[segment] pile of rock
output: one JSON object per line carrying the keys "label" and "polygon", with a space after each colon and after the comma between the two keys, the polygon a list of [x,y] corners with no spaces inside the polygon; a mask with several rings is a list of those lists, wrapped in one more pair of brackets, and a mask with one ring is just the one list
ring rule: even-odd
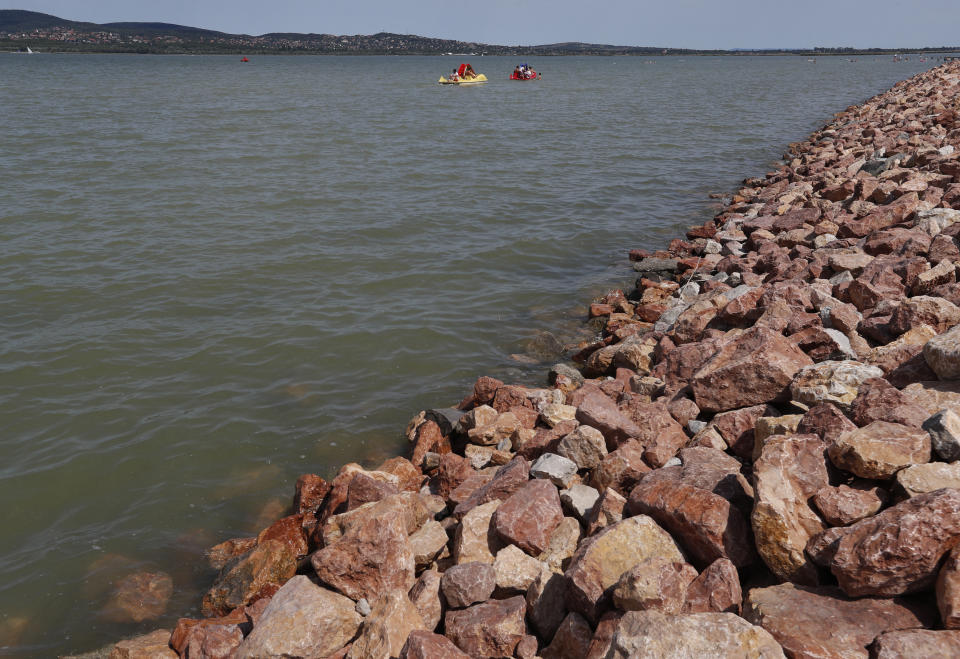
{"label": "pile of rock", "polygon": [[582,368],[555,365],[546,388],[529,388],[482,377],[458,408],[423,411],[408,425],[411,459],[394,458],[371,470],[347,464],[330,483],[310,474],[298,480],[293,513],[252,538],[232,540],[210,550],[221,575],[202,603],[207,619],[181,619],[168,644],[181,657],[605,657],[960,656],[960,534],[960,213],[960,64],[948,64],[899,84],[889,92],[839,114],[831,125],[791,148],[790,160],[763,179],[748,179],[722,213],[662,252],[632,252],[640,278],[630,294],[615,290],[590,309],[603,323],[602,336],[575,355]]}

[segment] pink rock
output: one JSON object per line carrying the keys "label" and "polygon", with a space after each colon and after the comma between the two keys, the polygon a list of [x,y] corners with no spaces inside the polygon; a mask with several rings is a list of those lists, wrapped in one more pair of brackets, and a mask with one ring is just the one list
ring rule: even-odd
{"label": "pink rock", "polygon": [[439,465],[431,482],[431,489],[444,499],[448,498],[451,492],[458,487],[471,476],[476,475],[468,460],[451,452],[440,456]]}
{"label": "pink rock", "polygon": [[210,625],[197,628],[194,633],[190,636],[185,655],[189,657],[203,657],[211,659],[233,659],[237,649],[244,639],[244,634],[239,625]]}
{"label": "pink rock", "polygon": [[593,631],[590,625],[583,617],[576,613],[570,613],[564,619],[557,630],[549,646],[545,648],[541,655],[543,659],[572,659],[586,656],[593,636]]}
{"label": "pink rock", "polygon": [[576,419],[581,423],[595,428],[603,434],[607,442],[607,448],[612,451],[631,438],[640,435],[640,430],[637,425],[621,412],[613,401],[605,395],[596,393],[589,393],[577,407]]}
{"label": "pink rock", "polygon": [[490,598],[496,586],[496,572],[493,566],[483,563],[474,561],[449,567],[443,574],[441,580],[441,589],[448,605],[453,608],[465,608],[473,604],[485,601]]}
{"label": "pink rock", "polygon": [[347,654],[347,659],[388,659],[399,656],[410,633],[416,630],[426,631],[424,622],[416,608],[404,592],[394,591],[383,594],[373,602],[370,613],[365,617],[359,635],[353,642]]}
{"label": "pink rock", "polygon": [[707,565],[719,558],[728,558],[738,566],[750,565],[756,558],[750,534],[749,526],[740,512],[722,497],[707,491],[682,482],[656,479],[644,479],[630,494],[628,509],[632,514],[647,514],[672,533],[698,563]]}
{"label": "pink rock", "polygon": [[469,659],[469,655],[463,652],[446,637],[428,631],[416,630],[411,632],[400,654],[400,659]]}
{"label": "pink rock", "polygon": [[843,434],[828,448],[830,460],[837,467],[864,478],[873,479],[887,479],[893,477],[897,471],[910,465],[929,462],[931,455],[931,436],[925,431],[899,424],[882,421],[874,421],[868,425]]}
{"label": "pink rock", "polygon": [[947,629],[960,629],[960,547],[953,547],[939,571],[935,588],[937,603],[943,625]]}
{"label": "pink rock", "polygon": [[598,467],[592,471],[590,484],[600,492],[610,487],[623,496],[627,495],[651,469],[643,460],[645,450],[642,444],[636,440],[631,440],[606,456]]}
{"label": "pink rock", "polygon": [[477,658],[510,657],[525,634],[525,601],[521,595],[504,600],[491,600],[462,610],[448,611],[445,617],[445,635],[470,656]]}
{"label": "pink rock", "polygon": [[768,567],[779,579],[815,586],[818,582],[817,569],[803,552],[810,538],[824,529],[823,523],[807,503],[814,494],[829,483],[824,443],[815,435],[772,436],[764,444],[760,458],[754,464],[755,494],[756,500],[751,519],[757,551]]}
{"label": "pink rock", "polygon": [[960,323],[960,308],[942,297],[918,296],[903,300],[893,312],[890,322],[890,330],[896,335],[902,334],[914,327],[924,324],[933,327],[940,334]]}
{"label": "pink rock", "polygon": [[689,585],[698,575],[695,569],[687,563],[673,562],[653,557],[641,563],[622,575],[613,589],[612,595],[615,606],[622,611],[641,610],[659,610],[667,613],[676,614],[680,612],[685,602]]}
{"label": "pink rock", "polygon": [[288,581],[296,572],[297,556],[287,543],[276,540],[268,540],[259,544],[246,555],[225,567],[214,585],[203,598],[201,609],[205,615],[222,615],[240,606],[251,603],[262,597],[273,595],[280,586]]}
{"label": "pink rock", "polygon": [[932,616],[928,612],[918,611],[907,602],[896,600],[867,599],[850,600],[834,587],[808,588],[787,584],[756,589],[749,591],[745,605],[744,618],[770,632],[789,657],[868,657],[866,647],[881,633],[893,630],[923,628],[932,622]]}
{"label": "pink rock", "polygon": [[629,404],[625,409],[626,413],[637,428],[633,437],[641,442],[644,447],[644,458],[647,463],[655,467],[663,466],[689,440],[682,426],[674,419],[669,410],[668,403],[663,400],[648,404]]}
{"label": "pink rock", "polygon": [[830,403],[822,403],[811,408],[803,416],[797,428],[798,434],[816,434],[828,445],[832,444],[841,434],[858,428],[839,409]]}
{"label": "pink rock", "polygon": [[493,528],[506,542],[514,544],[532,555],[537,555],[546,549],[551,534],[563,517],[561,505],[557,489],[549,480],[536,479],[527,482],[506,499],[494,514],[492,520]]}
{"label": "pink rock", "polygon": [[781,335],[766,328],[754,328],[723,344],[720,349],[692,378],[691,385],[697,405],[704,411],[717,412],[748,407],[779,400],[788,395],[788,388],[794,376],[800,369],[813,363],[797,346]]}
{"label": "pink rock", "polygon": [[609,487],[603,491],[595,504],[588,514],[585,523],[587,536],[592,535],[598,531],[622,520],[624,507],[627,499]]}
{"label": "pink rock", "polygon": [[715,561],[690,583],[687,589],[683,612],[687,613],[708,612],[729,612],[739,615],[741,610],[742,592],[738,573],[736,567],[729,559],[722,558]]}
{"label": "pink rock", "polygon": [[847,526],[877,513],[888,498],[884,490],[865,482],[856,487],[851,487],[842,484],[837,487],[827,486],[819,490],[813,498],[813,502],[819,512],[828,523],[833,526]]}
{"label": "pink rock", "polygon": [[851,404],[850,417],[857,425],[863,427],[877,420],[901,424],[919,429],[928,416],[925,410],[911,399],[896,389],[884,378],[873,378],[865,381],[860,386],[857,396]]}
{"label": "pink rock", "polygon": [[844,592],[853,597],[872,595],[890,597],[922,590],[933,584],[942,558],[955,545],[960,534],[960,490],[943,489],[927,494],[919,495],[848,527],[841,539],[830,566]]}
{"label": "pink rock", "polygon": [[417,609],[427,629],[434,631],[442,618],[443,609],[440,597],[441,574],[436,570],[428,569],[421,573],[416,582],[409,592],[408,597]]}
{"label": "pink rock", "polygon": [[878,636],[870,647],[871,652],[870,656],[876,659],[901,659],[905,657],[943,657],[960,656],[960,631],[945,630],[941,631],[919,629],[886,632]]}
{"label": "pink rock", "polygon": [[354,600],[365,598],[373,601],[380,593],[398,589],[407,592],[415,583],[415,558],[408,539],[407,523],[398,511],[386,509],[383,516],[366,516],[335,543],[324,547],[311,556],[311,562],[319,579]]}
{"label": "pink rock", "polygon": [[522,457],[518,456],[499,469],[492,480],[476,489],[467,499],[456,506],[454,512],[457,517],[461,517],[475,507],[494,500],[505,500],[527,482],[529,478],[529,463]]}
{"label": "pink rock", "polygon": [[303,513],[309,511],[316,511],[322,504],[324,499],[330,490],[330,484],[318,475],[312,474],[304,474],[299,477],[296,483],[296,489],[293,506],[296,513]]}
{"label": "pink rock", "polygon": [[754,431],[757,419],[761,417],[779,415],[774,408],[768,405],[757,405],[750,407],[716,414],[711,422],[711,426],[715,427],[734,454],[745,459],[751,459],[754,446]]}

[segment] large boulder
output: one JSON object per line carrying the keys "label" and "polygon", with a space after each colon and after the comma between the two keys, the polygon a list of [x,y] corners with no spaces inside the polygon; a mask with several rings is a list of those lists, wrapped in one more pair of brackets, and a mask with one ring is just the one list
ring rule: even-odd
{"label": "large boulder", "polygon": [[870,648],[872,659],[902,659],[906,657],[952,657],[960,656],[960,631],[946,630],[926,630],[916,629],[887,632],[878,636]]}
{"label": "large boulder", "polygon": [[607,659],[658,659],[664,657],[722,657],[732,659],[778,659],[784,657],[782,649],[768,632],[731,613],[698,613],[682,615],[670,615],[651,610],[627,612],[619,621],[612,637],[609,651],[603,656]]}
{"label": "large boulder", "polygon": [[689,585],[698,576],[696,571],[690,564],[667,561],[661,558],[652,558],[643,562],[624,573],[613,588],[612,595],[613,602],[618,609],[625,611],[654,609],[673,614],[680,613],[686,600]]}
{"label": "large boulder", "polygon": [[742,597],[742,592],[738,572],[732,562],[727,559],[718,559],[708,567],[689,584],[683,609],[684,613],[717,612],[728,612],[740,615]]}
{"label": "large boulder", "polygon": [[415,630],[427,631],[426,626],[416,607],[404,592],[395,591],[383,595],[374,602],[370,613],[365,618],[358,638],[352,643],[346,659],[388,659],[399,656],[409,634]]}
{"label": "large boulder", "polygon": [[914,464],[929,462],[931,455],[931,440],[929,434],[925,431],[900,424],[881,421],[875,421],[866,426],[843,434],[829,447],[829,458],[835,466],[863,478],[876,479],[888,479],[893,477],[897,471]]}
{"label": "large boulder", "polygon": [[394,508],[392,514],[380,516],[367,516],[360,520],[336,542],[317,551],[311,557],[311,562],[319,579],[333,588],[354,600],[363,598],[374,600],[382,593],[394,590],[408,591],[415,583],[415,555],[408,539],[408,521]]}
{"label": "large boulder", "polygon": [[872,596],[890,597],[922,590],[931,586],[936,578],[941,559],[960,539],[960,490],[943,489],[927,494],[919,495],[848,527],[840,538],[839,544],[830,564],[830,568],[844,592],[853,597]]}
{"label": "large boulder", "polygon": [[790,388],[793,399],[810,408],[825,403],[832,403],[846,412],[857,395],[860,385],[868,379],[882,377],[884,373],[880,368],[854,361],[824,361],[800,370],[791,384]]}
{"label": "large boulder", "polygon": [[829,484],[824,442],[815,434],[770,437],[765,444],[760,457],[754,465],[755,504],[751,519],[757,550],[768,567],[780,579],[813,585],[818,582],[817,569],[805,553],[806,544],[812,536],[824,529],[824,524],[808,503],[817,491]]}
{"label": "large boulder", "polygon": [[726,499],[709,491],[678,481],[656,479],[647,477],[631,492],[627,507],[631,514],[647,514],[669,531],[700,565],[706,566],[719,558],[729,558],[735,565],[744,566],[752,563],[756,556],[750,534],[750,529],[741,512]]}
{"label": "large boulder", "polygon": [[517,596],[504,600],[492,600],[460,610],[448,611],[445,617],[445,635],[453,641],[458,648],[475,658],[512,657],[517,645],[526,633],[524,619],[526,606],[523,596]]}
{"label": "large boulder", "polygon": [[683,555],[673,539],[652,518],[639,514],[608,527],[580,544],[565,573],[568,584],[567,604],[570,609],[582,614],[588,619],[595,622],[609,603],[610,591],[624,573],[647,559],[660,558],[675,562],[685,562]]}
{"label": "large boulder", "polygon": [[876,599],[848,599],[836,587],[806,588],[787,583],[775,586],[754,589],[749,592],[745,603],[744,618],[770,632],[789,657],[868,657],[867,646],[881,633],[893,630],[923,628],[932,622],[932,611],[918,611],[905,601]]}
{"label": "large boulder", "polygon": [[503,542],[492,526],[492,516],[502,503],[500,500],[493,500],[474,508],[464,515],[456,529],[453,542],[453,558],[457,564],[475,561],[493,564],[496,553],[504,546]]}
{"label": "large boulder", "polygon": [[269,540],[259,544],[246,554],[225,566],[214,585],[203,598],[201,608],[205,615],[223,615],[236,608],[272,594],[296,573],[297,556],[290,546],[279,540]]}
{"label": "large boulder", "polygon": [[465,608],[473,604],[488,600],[496,587],[496,572],[493,566],[479,562],[470,562],[449,567],[443,574],[441,580],[441,589],[448,605],[452,608]]}
{"label": "large boulder", "polygon": [[923,347],[923,356],[930,367],[941,380],[953,380],[960,379],[960,326],[956,326],[951,329],[930,339]]}
{"label": "large boulder", "polygon": [[492,521],[493,528],[507,544],[514,544],[534,556],[546,550],[552,532],[564,517],[557,489],[549,480],[534,479],[529,481],[520,487],[502,503],[493,514]]}
{"label": "large boulder", "polygon": [[338,651],[354,637],[361,625],[362,617],[356,613],[354,601],[316,585],[305,576],[299,575],[291,579],[279,589],[265,609],[253,630],[237,650],[236,659],[278,657],[324,657]]}
{"label": "large boulder", "polygon": [[716,412],[742,408],[785,399],[788,394],[787,389],[797,372],[814,362],[794,344],[778,332],[762,327],[755,327],[722,344],[716,354],[695,373],[690,382],[696,403],[703,411]]}

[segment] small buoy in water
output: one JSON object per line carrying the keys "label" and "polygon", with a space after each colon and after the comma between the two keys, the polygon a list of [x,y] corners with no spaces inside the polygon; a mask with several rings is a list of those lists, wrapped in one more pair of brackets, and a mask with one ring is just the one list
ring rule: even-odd
{"label": "small buoy in water", "polygon": [[249,62],[248,58],[245,55],[243,58],[242,56],[241,62]]}

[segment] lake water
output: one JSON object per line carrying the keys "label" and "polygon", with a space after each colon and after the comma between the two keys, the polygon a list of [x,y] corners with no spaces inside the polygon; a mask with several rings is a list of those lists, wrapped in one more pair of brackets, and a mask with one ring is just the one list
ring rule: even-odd
{"label": "lake water", "polygon": [[[583,339],[586,303],[610,288],[629,285],[628,248],[658,248],[715,211],[707,193],[731,191],[745,175],[763,175],[789,142],[802,139],[837,112],[935,64],[886,58],[729,57],[725,58],[545,58],[531,63],[544,74],[536,83],[507,82],[515,60],[472,58],[490,84],[469,88],[440,87],[435,80],[460,62],[454,57],[254,57],[245,65],[237,57],[4,55],[0,55],[0,551],[0,655],[35,656],[90,650],[123,636],[167,626],[196,608],[215,575],[201,564],[203,548],[231,537],[249,535],[281,515],[300,473],[330,475],[346,461],[374,464],[404,450],[403,427],[420,408],[455,404],[483,373],[521,382],[542,383],[549,362],[529,364],[530,342],[546,330],[565,343]],[[166,617],[137,625],[112,622],[101,610],[115,580],[139,569],[166,570],[178,588]]]}

